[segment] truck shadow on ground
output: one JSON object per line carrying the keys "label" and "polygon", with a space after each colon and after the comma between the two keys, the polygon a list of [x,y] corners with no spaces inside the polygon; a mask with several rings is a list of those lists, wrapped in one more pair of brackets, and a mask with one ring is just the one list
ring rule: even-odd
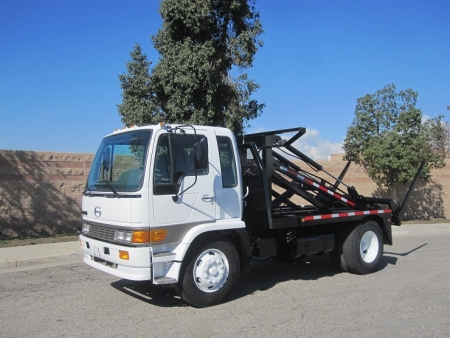
{"label": "truck shadow on ground", "polygon": [[[281,283],[294,280],[313,281],[323,278],[330,277],[341,273],[332,265],[327,255],[321,256],[312,256],[305,260],[287,261],[274,259],[264,262],[258,262],[254,261],[251,271],[242,271],[240,277],[237,287],[229,298],[223,302],[228,302],[252,295],[257,292],[266,291]],[[129,281],[123,279],[110,284],[115,289],[139,300],[155,306],[166,307],[181,307],[188,306],[177,294],[176,290],[172,287],[158,286],[153,285],[148,281],[141,282]],[[380,271],[390,265],[396,265],[398,258],[386,255],[384,255],[380,265]]]}

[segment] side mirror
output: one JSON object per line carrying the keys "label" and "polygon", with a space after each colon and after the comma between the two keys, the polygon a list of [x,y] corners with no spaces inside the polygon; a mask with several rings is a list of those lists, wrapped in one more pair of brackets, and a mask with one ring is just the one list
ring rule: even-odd
{"label": "side mirror", "polygon": [[195,148],[195,157],[194,159],[196,168],[199,169],[207,169],[208,167],[209,160],[208,159],[208,144],[206,138],[207,137],[203,137],[196,143]]}

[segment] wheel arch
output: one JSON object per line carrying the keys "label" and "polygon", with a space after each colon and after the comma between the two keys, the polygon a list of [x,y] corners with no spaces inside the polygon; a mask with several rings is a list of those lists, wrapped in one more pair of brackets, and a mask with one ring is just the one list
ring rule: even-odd
{"label": "wheel arch", "polygon": [[373,216],[362,219],[361,222],[362,223],[366,222],[371,220],[377,223],[381,230],[383,235],[384,244],[391,245],[393,244],[392,231],[392,216],[390,215],[383,216],[379,215],[375,215],[377,216]]}
{"label": "wheel arch", "polygon": [[186,249],[183,256],[183,260],[185,260],[191,248],[192,248],[201,243],[213,242],[217,240],[222,240],[226,239],[233,244],[237,251],[240,259],[240,264],[241,270],[249,269],[251,262],[251,246],[249,238],[246,229],[233,229],[231,230],[222,230],[208,231],[201,233],[195,237]]}
{"label": "wheel arch", "polygon": [[[230,233],[236,232],[236,231],[240,233],[245,230],[245,223],[240,220],[233,220],[235,219],[223,222],[217,222],[198,224],[190,228],[183,236],[180,241],[176,250],[176,260],[181,263],[184,259],[186,254],[192,246],[193,244],[202,239],[209,236],[225,236],[231,241],[231,239],[227,237]],[[237,248],[241,248],[233,240],[232,242]]]}
{"label": "wheel arch", "polygon": [[336,244],[340,240],[347,234],[355,227],[368,221],[373,221],[378,224],[382,232],[383,236],[384,244],[392,245],[393,241],[392,236],[392,219],[391,215],[373,215],[356,220],[350,222],[346,222],[343,227],[338,230],[333,232],[335,236]]}

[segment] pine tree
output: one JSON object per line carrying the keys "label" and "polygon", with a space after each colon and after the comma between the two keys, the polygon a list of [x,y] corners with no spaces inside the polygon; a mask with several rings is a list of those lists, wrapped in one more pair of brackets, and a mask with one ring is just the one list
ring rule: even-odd
{"label": "pine tree", "polygon": [[[255,54],[262,43],[257,37],[263,32],[258,13],[255,11],[254,0],[162,0],[160,10],[163,21],[162,27],[152,39],[154,46],[160,55],[160,59],[148,76],[148,61],[144,60],[138,61],[141,55],[132,56],[134,62],[138,65],[136,70],[142,75],[142,80],[134,82],[138,88],[128,94],[134,95],[130,109],[118,109],[125,123],[145,124],[154,123],[156,117],[167,123],[186,123],[228,127],[238,134],[242,134],[249,121],[260,115],[264,106],[250,97],[260,87],[242,71],[252,66]],[[122,75],[121,82],[124,89],[124,103],[120,106],[127,105],[124,84],[127,75]],[[131,68],[127,67],[131,76],[141,78],[137,75],[131,75]],[[231,76],[238,73],[238,77]]]}
{"label": "pine tree", "polygon": [[123,99],[122,103],[118,105],[118,111],[122,118],[122,122],[127,126],[134,125],[155,124],[162,121],[162,117],[156,108],[153,99],[153,93],[151,83],[151,77],[149,73],[149,68],[151,64],[147,59],[146,55],[142,53],[141,46],[136,43],[131,54],[131,60],[126,64],[128,73],[119,75],[120,84],[123,91],[122,95]]}

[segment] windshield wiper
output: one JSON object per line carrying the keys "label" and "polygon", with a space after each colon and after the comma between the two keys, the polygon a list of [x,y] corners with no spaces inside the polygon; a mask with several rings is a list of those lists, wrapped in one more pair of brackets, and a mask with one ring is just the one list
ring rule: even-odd
{"label": "windshield wiper", "polygon": [[120,196],[114,188],[110,183],[109,181],[98,181],[103,183],[104,182],[105,182],[109,188],[110,188],[114,195],[114,197],[119,198],[120,198]]}
{"label": "windshield wiper", "polygon": [[99,181],[84,190],[83,194],[86,195],[91,195],[91,190],[93,187],[104,186],[103,184],[99,184],[102,183],[106,183],[106,184],[110,189],[113,193],[114,197],[119,198],[122,196],[120,195],[119,195],[115,189],[110,183],[109,181]]}

